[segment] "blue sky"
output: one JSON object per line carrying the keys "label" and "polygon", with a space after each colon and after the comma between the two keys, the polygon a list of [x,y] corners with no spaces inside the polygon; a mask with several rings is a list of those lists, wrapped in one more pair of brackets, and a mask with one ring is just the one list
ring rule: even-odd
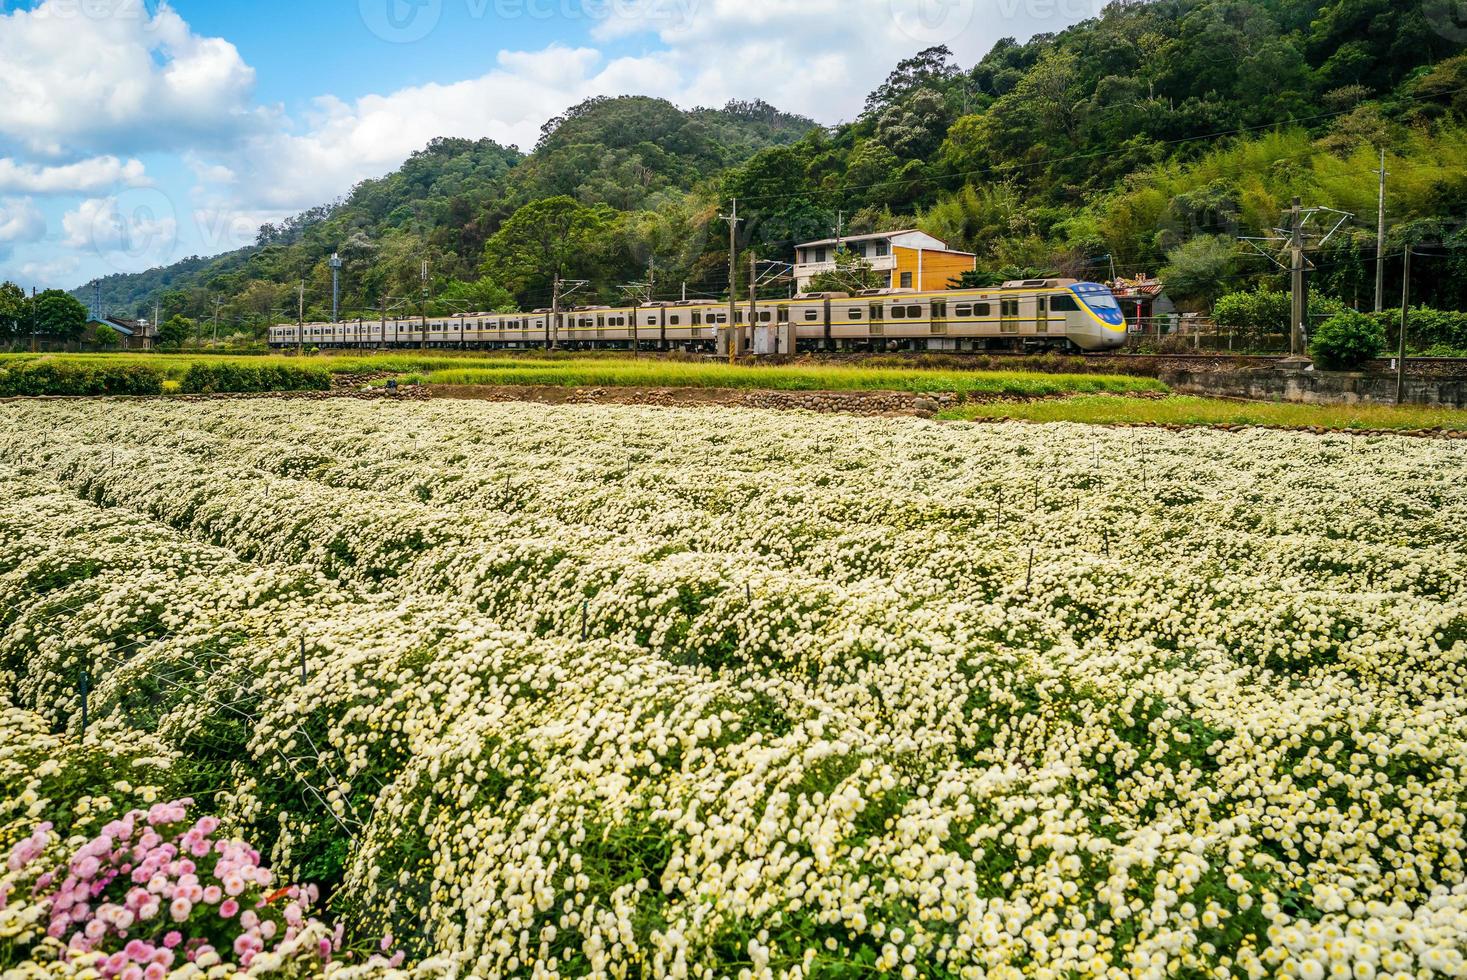
{"label": "blue sky", "polygon": [[899,60],[933,43],[949,44],[964,65],[974,63],[998,38],[1054,31],[1099,13],[1100,0],[317,0],[234,2],[215,0],[0,0],[0,146],[0,278],[34,286],[72,288],[100,275],[146,269],[192,254],[213,254],[250,243],[259,225],[341,196],[361,179],[387,173],[435,136],[489,137],[529,150],[543,121],[591,95],[650,94],[690,107],[757,97],[828,124],[854,117],[867,94]]}

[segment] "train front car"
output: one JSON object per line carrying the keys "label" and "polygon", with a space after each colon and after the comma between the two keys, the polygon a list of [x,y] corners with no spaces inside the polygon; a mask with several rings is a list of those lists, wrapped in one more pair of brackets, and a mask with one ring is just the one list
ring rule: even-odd
{"label": "train front car", "polygon": [[1069,311],[1066,316],[1066,336],[1084,351],[1115,349],[1124,345],[1127,332],[1127,323],[1119,304],[1107,286],[1091,282],[1078,282],[1066,287],[1075,297],[1078,310]]}

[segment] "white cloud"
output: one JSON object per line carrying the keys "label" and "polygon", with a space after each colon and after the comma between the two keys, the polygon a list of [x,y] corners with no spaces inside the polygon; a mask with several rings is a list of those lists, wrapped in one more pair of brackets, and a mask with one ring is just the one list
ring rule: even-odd
{"label": "white cloud", "polygon": [[229,41],[197,36],[165,2],[150,17],[138,0],[45,0],[37,7],[0,16],[0,136],[42,156],[180,147],[224,138],[263,118],[248,105],[255,75]]}
{"label": "white cloud", "polygon": [[34,283],[40,288],[51,288],[74,278],[80,267],[80,263],[75,256],[64,255],[52,259],[32,261],[21,264],[18,269],[18,281],[25,283]]}
{"label": "white cloud", "polygon": [[111,155],[91,158],[68,164],[50,166],[19,162],[9,157],[0,157],[0,192],[36,194],[94,194],[119,186],[140,187],[148,184],[143,163],[135,159],[124,161]]}
{"label": "white cloud", "polygon": [[21,243],[29,243],[37,241],[44,237],[46,230],[46,220],[31,198],[8,198],[0,198],[0,247],[6,247]]}
{"label": "white cloud", "polygon": [[255,135],[245,140],[231,160],[246,195],[236,203],[243,208],[286,211],[320,204],[344,193],[357,181],[395,169],[407,156],[437,137],[487,137],[528,148],[536,142],[542,123],[590,95],[634,92],[677,97],[680,79],[658,58],[619,59],[603,65],[600,53],[592,49],[554,46],[535,52],[501,52],[496,69],[479,77],[451,84],[428,84],[347,102],[328,96],[315,101],[305,131]]}
{"label": "white cloud", "polygon": [[177,238],[178,220],[164,196],[139,195],[128,199],[113,197],[86,199],[78,208],[63,215],[62,226],[66,236],[64,244],[69,248],[90,250],[110,261],[120,258],[128,259],[130,266],[156,253],[168,254]]}

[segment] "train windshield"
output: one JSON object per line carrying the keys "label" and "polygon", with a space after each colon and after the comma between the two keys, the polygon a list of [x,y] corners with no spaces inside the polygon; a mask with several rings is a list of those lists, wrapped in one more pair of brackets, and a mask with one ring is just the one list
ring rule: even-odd
{"label": "train windshield", "polygon": [[1118,326],[1124,322],[1122,310],[1110,290],[1101,285],[1081,283],[1071,287],[1080,300],[1098,317],[1107,324]]}

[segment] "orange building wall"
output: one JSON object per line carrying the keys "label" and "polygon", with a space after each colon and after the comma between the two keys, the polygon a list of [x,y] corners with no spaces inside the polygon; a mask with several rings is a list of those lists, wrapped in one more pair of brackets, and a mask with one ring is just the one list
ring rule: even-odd
{"label": "orange building wall", "polygon": [[948,289],[949,280],[975,268],[975,259],[974,255],[957,252],[933,250],[920,250],[920,275],[919,274],[919,249],[898,247],[893,250],[897,261],[891,276],[890,284],[892,288],[900,288],[902,273],[912,272],[913,287],[919,290],[936,291]]}

